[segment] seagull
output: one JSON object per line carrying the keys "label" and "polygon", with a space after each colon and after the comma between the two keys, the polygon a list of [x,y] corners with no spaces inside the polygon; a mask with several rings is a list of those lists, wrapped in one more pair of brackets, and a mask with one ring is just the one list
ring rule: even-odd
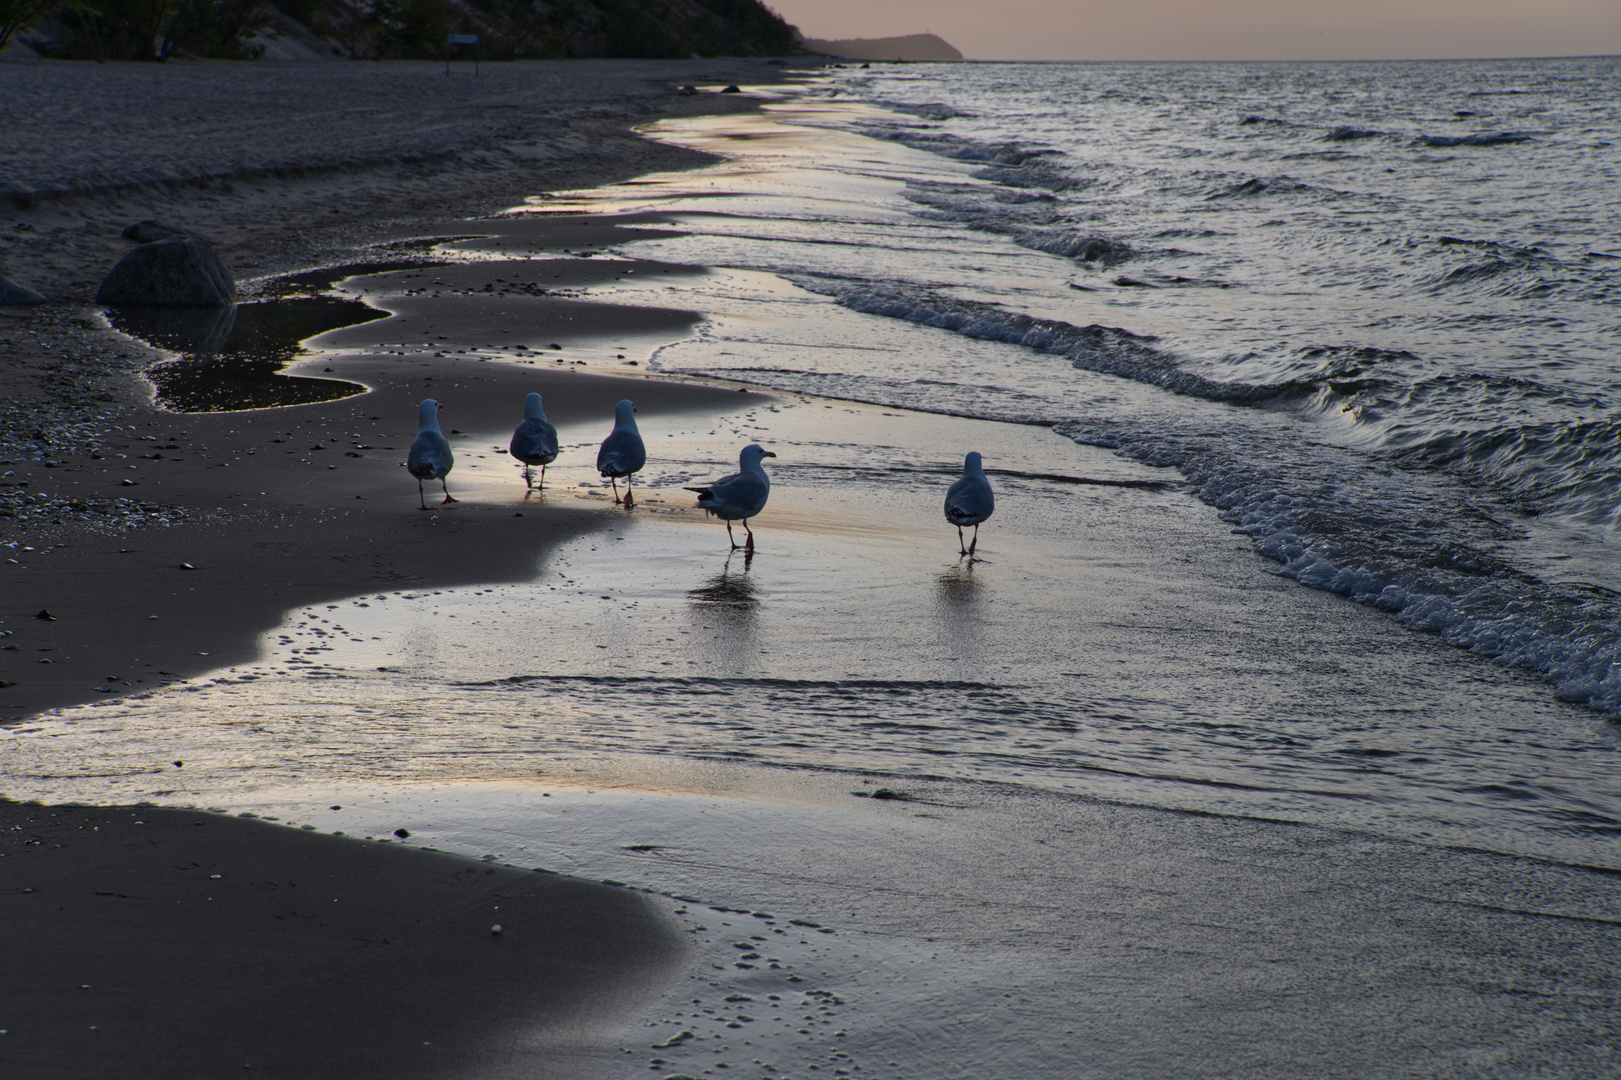
{"label": "seagull", "polygon": [[527,486],[532,490],[531,466],[539,464],[541,468],[540,484],[543,488],[545,467],[558,456],[559,447],[556,429],[545,417],[540,393],[529,393],[526,398],[525,417],[515,430],[509,448],[511,455],[524,463],[524,474]]}
{"label": "seagull", "polygon": [[[957,526],[962,554],[972,556],[977,545],[977,526],[990,517],[994,510],[994,499],[991,487],[983,468],[980,452],[970,452],[966,455],[962,476],[952,484],[947,493],[944,505],[944,515],[949,522]],[[971,524],[975,529],[973,541],[963,547],[962,527]]]}
{"label": "seagull", "polygon": [[725,477],[706,487],[684,489],[698,493],[697,506],[726,521],[732,549],[740,547],[733,536],[731,522],[742,518],[747,536],[746,551],[753,552],[754,539],[748,525],[748,519],[759,514],[769,497],[770,481],[761,464],[763,458],[777,456],[756,444],[751,444],[740,451],[739,472]]}
{"label": "seagull", "polygon": [[423,401],[419,407],[419,430],[409,449],[407,464],[408,471],[418,479],[421,509],[427,510],[422,490],[423,480],[440,479],[445,495],[444,504],[458,501],[449,495],[444,479],[453,466],[454,459],[450,446],[440,430],[437,413],[442,406],[432,398]]}
{"label": "seagull", "polygon": [[628,507],[634,504],[630,484],[630,476],[643,468],[646,462],[646,450],[634,418],[635,408],[630,400],[622,400],[616,405],[614,429],[601,445],[597,460],[598,472],[611,481],[617,503],[621,501],[617,490],[616,477],[627,478],[627,491],[623,498],[624,505]]}

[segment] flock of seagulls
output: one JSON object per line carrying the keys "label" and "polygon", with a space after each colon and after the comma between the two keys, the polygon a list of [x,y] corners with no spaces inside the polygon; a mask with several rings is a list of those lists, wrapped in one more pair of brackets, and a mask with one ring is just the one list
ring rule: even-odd
{"label": "flock of seagulls", "polygon": [[[754,550],[754,538],[748,522],[762,511],[770,494],[770,480],[761,463],[776,454],[752,443],[741,450],[738,471],[706,486],[685,488],[697,494],[697,507],[725,522],[732,549]],[[622,400],[616,404],[614,426],[598,451],[597,470],[612,486],[616,505],[634,506],[631,477],[646,465],[647,455],[631,400]],[[994,512],[994,497],[978,451],[966,454],[962,475],[949,487],[944,504],[945,519],[958,528],[961,555],[972,557],[977,547],[978,526]],[[458,501],[449,494],[445,478],[454,465],[454,455],[440,428],[437,414],[442,406],[433,398],[420,403],[418,432],[408,451],[407,469],[418,480],[420,508],[427,509],[422,483],[439,479],[446,504]],[[524,418],[514,431],[508,451],[523,464],[526,487],[533,491],[532,467],[541,466],[540,485],[544,486],[545,468],[560,452],[556,428],[546,418],[540,393],[529,393],[526,398]],[[731,522],[742,521],[747,540],[741,545],[736,542]],[[969,525],[974,527],[973,541],[967,541],[962,530]],[[624,478],[627,487],[623,497],[618,493],[617,480]]]}

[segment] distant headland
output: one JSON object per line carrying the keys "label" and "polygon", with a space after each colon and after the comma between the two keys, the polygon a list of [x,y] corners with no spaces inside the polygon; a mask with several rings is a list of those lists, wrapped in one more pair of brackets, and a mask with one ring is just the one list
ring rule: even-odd
{"label": "distant headland", "polygon": [[940,37],[930,33],[884,38],[827,40],[806,38],[803,45],[813,52],[852,59],[918,61],[960,61],[964,59],[961,52]]}

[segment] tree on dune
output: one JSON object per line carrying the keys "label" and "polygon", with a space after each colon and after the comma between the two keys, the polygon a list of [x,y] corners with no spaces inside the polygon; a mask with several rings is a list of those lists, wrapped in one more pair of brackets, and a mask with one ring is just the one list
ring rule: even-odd
{"label": "tree on dune", "polygon": [[759,0],[274,0],[0,0],[0,45],[15,34],[44,56],[68,59],[164,61],[181,56],[253,60],[264,52],[261,35],[292,29],[326,41],[340,55],[356,59],[439,59],[449,33],[477,33],[483,58],[494,60],[561,58],[683,58],[693,55],[782,55],[797,51],[797,30]]}

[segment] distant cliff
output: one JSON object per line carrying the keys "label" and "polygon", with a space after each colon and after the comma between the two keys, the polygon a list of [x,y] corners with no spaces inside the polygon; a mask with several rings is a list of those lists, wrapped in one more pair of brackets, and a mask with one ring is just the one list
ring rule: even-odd
{"label": "distant cliff", "polygon": [[[10,0],[24,9],[17,37],[44,56],[77,59],[162,60],[184,56],[251,59],[267,54],[289,58],[340,57],[359,59],[441,58],[448,34],[478,34],[481,57],[491,60],[586,57],[649,58],[785,55],[800,51],[797,30],[759,0],[99,0],[95,8],[80,0]],[[7,0],[0,0],[0,31],[6,28]]]}
{"label": "distant cliff", "polygon": [[963,54],[937,35],[926,33],[887,38],[826,40],[822,39],[805,39],[804,44],[811,52],[854,59],[873,60],[934,61],[960,61],[964,59]]}

